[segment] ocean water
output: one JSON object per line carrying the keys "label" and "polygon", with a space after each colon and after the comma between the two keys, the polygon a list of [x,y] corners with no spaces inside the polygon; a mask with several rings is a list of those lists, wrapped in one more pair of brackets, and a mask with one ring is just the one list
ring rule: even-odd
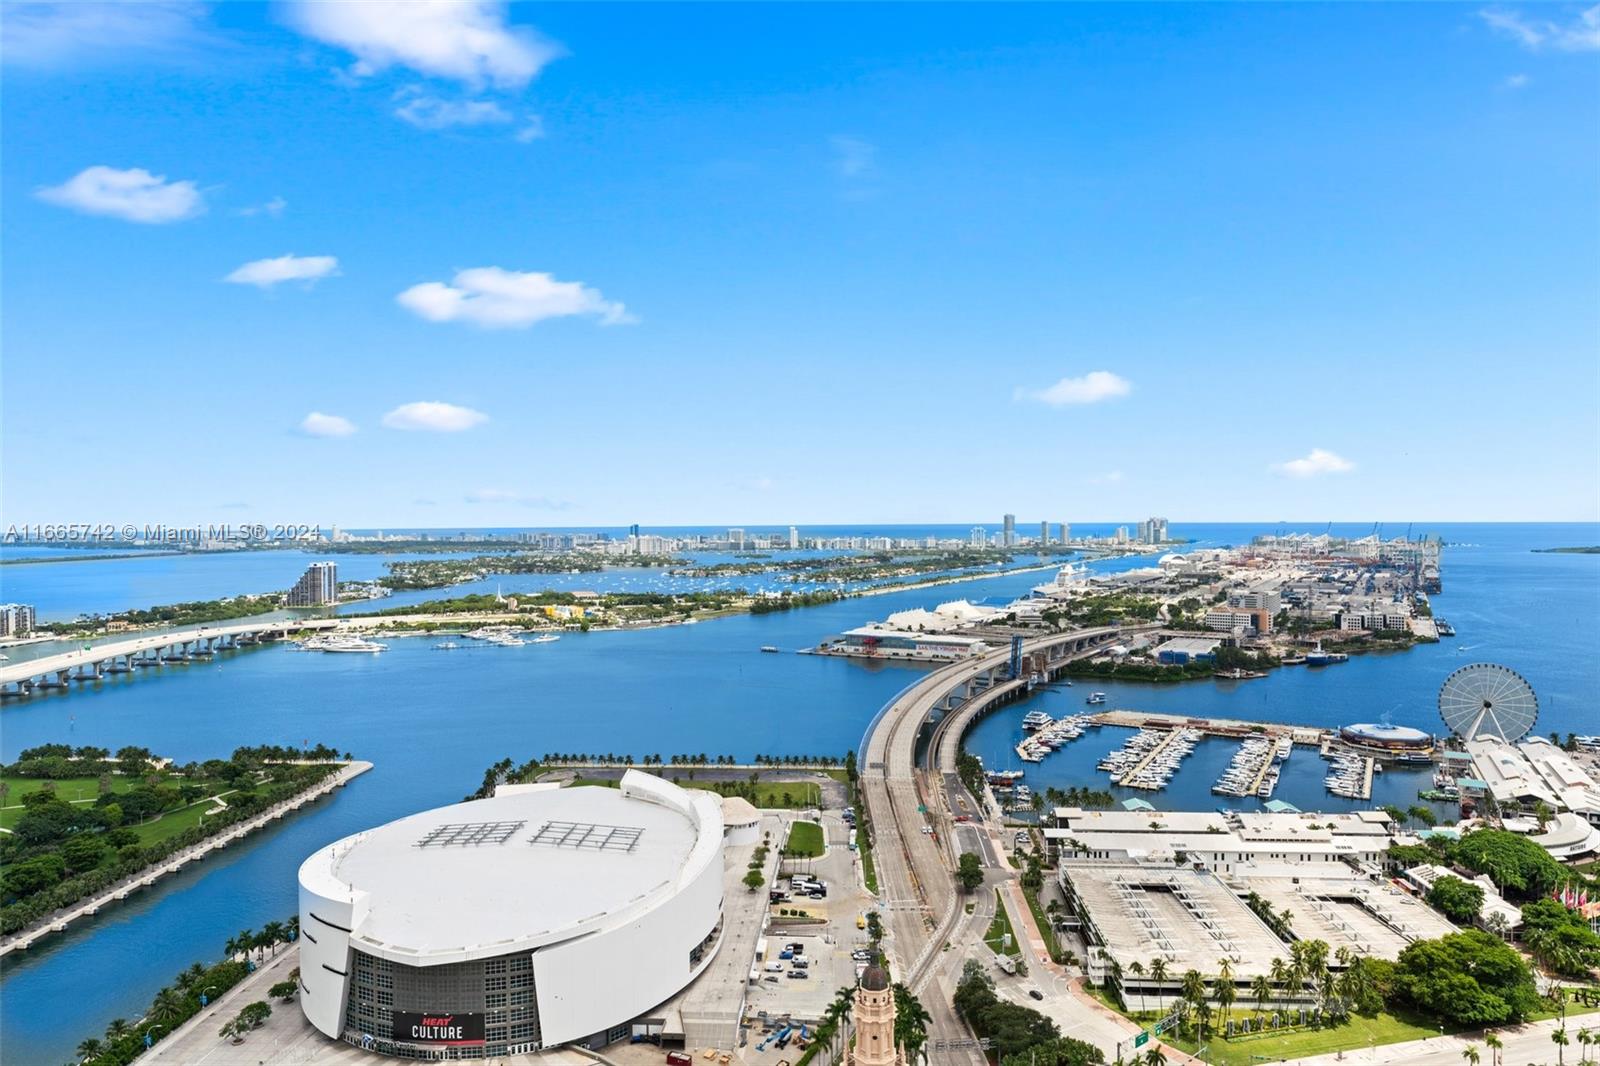
{"label": "ocean water", "polygon": [[[574,634],[552,644],[439,651],[428,638],[396,638],[383,656],[323,656],[270,647],[220,657],[211,663],[115,677],[71,692],[6,704],[0,715],[0,759],[47,740],[108,746],[140,744],[182,760],[226,754],[239,744],[325,742],[375,761],[376,768],[331,798],[6,963],[0,994],[0,1061],[57,1064],[114,1016],[137,1017],[156,989],[193,960],[216,958],[229,935],[293,912],[297,868],[306,855],[343,835],[458,798],[476,787],[486,766],[505,755],[520,760],[550,752],[759,754],[839,753],[858,744],[865,724],[921,667],[758,652],[764,644],[792,650],[900,609],[958,598],[1011,598],[1049,577],[1038,571],[868,597],[815,608],[635,632]],[[1477,660],[1502,662],[1526,675],[1540,694],[1540,731],[1599,731],[1600,556],[1534,554],[1531,548],[1600,542],[1594,526],[1445,526],[1444,592],[1433,601],[1460,633],[1450,642],[1317,670],[1289,667],[1260,680],[1163,686],[1101,683],[1109,706],[1328,725],[1381,719],[1435,729],[1434,694],[1450,669]],[[1037,705],[1059,715],[1083,708],[1086,681],[1003,709],[977,726],[968,744],[993,766],[1011,765],[1022,714]],[[1207,740],[1164,793],[1140,795],[1160,807],[1210,809],[1220,804],[1208,791],[1233,749],[1228,741]],[[1103,728],[1027,772],[1034,786],[1107,785],[1093,763],[1127,733]],[[139,568],[160,560],[109,560],[29,568],[70,581],[97,567],[104,581],[141,581],[141,603],[198,597]],[[1322,792],[1323,762],[1305,748],[1290,759],[1276,796],[1309,810],[1345,806]],[[242,568],[229,577],[219,562],[213,595],[249,589],[258,558],[301,567],[277,553],[223,557]],[[1241,543],[1272,526],[1173,526],[1202,545]],[[1426,774],[1382,774],[1374,803],[1410,798]],[[1132,558],[1091,564],[1097,569],[1120,569],[1149,563]],[[109,600],[127,591],[112,587],[97,594]]]}

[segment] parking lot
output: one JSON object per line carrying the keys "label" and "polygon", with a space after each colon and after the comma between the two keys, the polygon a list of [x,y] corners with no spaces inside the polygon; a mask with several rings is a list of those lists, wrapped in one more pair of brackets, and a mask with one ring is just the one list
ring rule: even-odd
{"label": "parking lot", "polygon": [[[834,812],[821,815],[828,847],[825,856],[807,860],[785,860],[784,873],[816,878],[827,885],[827,897],[818,900],[801,894],[773,904],[766,936],[767,955],[754,964],[760,974],[747,999],[748,1042],[739,1050],[741,1060],[748,1063],[771,1064],[798,1058],[798,1045],[760,1047],[764,1038],[781,1030],[783,1019],[812,1023],[821,1018],[842,987],[855,987],[858,963],[850,952],[865,948],[868,934],[857,925],[874,901],[862,888],[858,857],[848,846],[850,827]],[[796,968],[791,959],[780,958],[790,944],[798,944],[807,963],[807,978],[789,977]],[[790,876],[780,876],[776,887],[788,891]],[[781,914],[783,910],[804,912],[802,916]]]}

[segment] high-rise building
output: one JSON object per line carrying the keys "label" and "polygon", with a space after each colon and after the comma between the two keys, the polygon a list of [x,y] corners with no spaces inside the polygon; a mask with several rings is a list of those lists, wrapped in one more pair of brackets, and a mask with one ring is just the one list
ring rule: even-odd
{"label": "high-rise building", "polygon": [[1049,544],[1049,523],[1042,520],[1039,524],[1039,544],[1042,546]]}
{"label": "high-rise building", "polygon": [[736,550],[742,550],[745,545],[745,530],[741,528],[730,528],[728,531],[728,541]]}
{"label": "high-rise building", "polygon": [[788,545],[791,550],[797,550],[800,546],[800,540],[797,527],[790,525],[788,532]]}
{"label": "high-rise building", "polygon": [[974,526],[969,533],[969,544],[973,547],[982,547],[986,546],[988,537],[987,532],[982,526]]}
{"label": "high-rise building", "polygon": [[629,526],[629,536],[636,538],[640,535],[640,525],[636,523]]}
{"label": "high-rise building", "polygon": [[1062,544],[1068,543],[1070,536],[1070,528],[1068,524],[1060,522],[1057,526],[1057,539]]}
{"label": "high-rise building", "polygon": [[1016,541],[1016,520],[1014,514],[1005,514],[1003,520],[1003,525],[1002,542],[1005,547],[1011,547],[1015,545]]}
{"label": "high-rise building", "polygon": [[1168,539],[1168,520],[1160,517],[1152,517],[1138,523],[1137,538],[1140,543],[1149,544],[1165,543]]}
{"label": "high-rise building", "polygon": [[287,607],[313,607],[337,603],[337,567],[335,562],[312,563],[288,593]]}
{"label": "high-rise building", "polygon": [[17,604],[0,604],[0,636],[24,636],[33,631],[35,624],[35,610],[31,605]]}

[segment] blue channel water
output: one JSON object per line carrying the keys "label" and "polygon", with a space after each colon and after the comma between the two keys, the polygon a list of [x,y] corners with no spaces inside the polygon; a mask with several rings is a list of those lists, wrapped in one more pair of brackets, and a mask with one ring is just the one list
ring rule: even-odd
{"label": "blue channel water", "polygon": [[[115,747],[136,743],[184,761],[226,754],[239,744],[325,742],[376,762],[375,770],[298,815],[6,963],[0,994],[0,1061],[28,1066],[64,1062],[80,1038],[99,1032],[112,1017],[137,1018],[157,988],[195,959],[215,959],[230,934],[293,913],[297,866],[313,850],[345,835],[463,796],[492,761],[566,751],[632,753],[839,753],[854,746],[880,705],[918,675],[919,667],[758,652],[764,644],[792,650],[894,611],[950,599],[1013,598],[1049,576],[1035,571],[863,598],[815,608],[641,631],[566,636],[555,644],[439,651],[428,638],[395,638],[383,656],[321,656],[272,647],[243,651],[205,664],[114,676],[91,686],[6,705],[0,716],[0,759],[48,740]],[[1444,644],[1313,671],[1289,667],[1259,681],[1172,686],[1100,684],[1111,706],[1330,725],[1381,718],[1433,730],[1436,687],[1453,667],[1477,660],[1501,661],[1526,675],[1540,694],[1540,730],[1600,732],[1595,702],[1600,689],[1600,556],[1533,554],[1531,548],[1600,542],[1595,526],[1439,526],[1448,541],[1436,610],[1457,625],[1459,636]],[[1011,765],[1021,716],[1034,705],[1061,715],[1082,708],[1083,683],[1005,708],[977,726],[968,744],[993,766]],[[1097,730],[1027,773],[1035,786],[1107,785],[1092,764],[1127,731]],[[1165,792],[1143,796],[1162,808],[1215,808],[1209,788],[1232,752],[1229,741],[1207,740]],[[1300,749],[1289,763],[1277,795],[1308,810],[1341,806],[1321,791],[1322,761]],[[1237,544],[1272,526],[1174,526],[1199,545]],[[110,560],[39,567],[69,576],[97,568],[107,582],[156,560]],[[1414,797],[1416,782],[1384,774],[1375,802]],[[141,591],[140,603],[197,597],[155,582]],[[1149,562],[1130,558],[1092,564],[1095,569],[1121,569]],[[233,580],[254,588],[253,574],[238,570]],[[934,535],[959,535],[966,527],[936,527]]]}

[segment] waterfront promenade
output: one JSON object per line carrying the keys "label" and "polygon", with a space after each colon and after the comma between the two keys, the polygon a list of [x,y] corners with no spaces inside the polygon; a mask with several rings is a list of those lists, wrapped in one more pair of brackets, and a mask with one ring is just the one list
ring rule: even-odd
{"label": "waterfront promenade", "polygon": [[371,762],[357,760],[346,764],[333,774],[301,793],[159,862],[87,899],[55,913],[34,926],[0,939],[0,956],[27,949],[43,938],[65,930],[72,922],[97,913],[102,908],[116,903],[220,849],[225,847],[311,802],[328,794],[373,767]]}

